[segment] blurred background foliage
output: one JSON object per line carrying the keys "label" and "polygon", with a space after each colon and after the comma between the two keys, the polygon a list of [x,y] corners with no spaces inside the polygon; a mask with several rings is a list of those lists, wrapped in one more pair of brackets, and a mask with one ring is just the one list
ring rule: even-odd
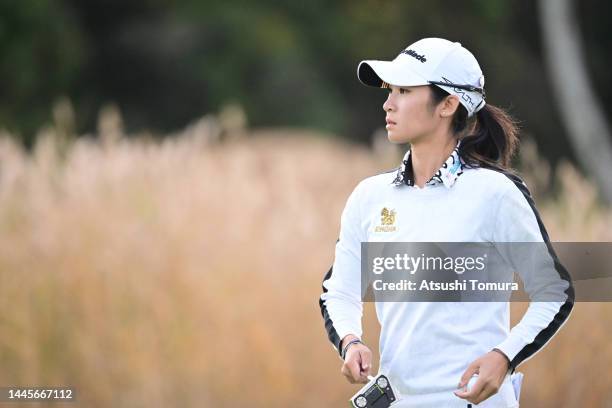
{"label": "blurred background foliage", "polygon": [[[600,205],[597,186],[570,162],[578,161],[559,113],[544,59],[537,5],[532,0],[400,1],[213,1],[26,0],[0,3],[0,306],[0,378],[1,385],[72,385],[77,391],[78,407],[342,407],[357,388],[341,377],[339,359],[327,340],[317,305],[322,279],[333,258],[341,211],[352,188],[362,179],[397,164],[401,155],[382,133],[384,93],[361,85],[356,79],[356,66],[361,59],[390,59],[411,42],[430,35],[459,41],[476,54],[485,72],[488,102],[507,108],[522,122],[523,137],[517,165],[535,198],[552,241],[612,241],[612,210]],[[526,377],[521,404],[530,407],[608,407],[612,397],[611,377],[603,375],[612,363],[610,303],[578,303],[568,323],[537,357],[519,367]],[[597,0],[574,1],[590,80],[609,119],[612,79],[607,73],[612,41],[608,21],[612,4]],[[376,353],[379,330],[372,304],[366,305],[364,338]],[[516,323],[528,305],[512,304],[512,324]],[[299,335],[286,342],[295,322],[300,321]],[[580,163],[594,159],[586,153]]]}
{"label": "blurred background foliage", "polygon": [[[391,59],[408,44],[425,36],[439,36],[459,41],[477,55],[485,73],[489,102],[509,109],[521,120],[524,133],[536,136],[544,156],[554,164],[563,156],[575,160],[553,102],[549,77],[544,66],[536,3],[530,0],[471,0],[462,2],[460,7],[438,0],[424,2],[344,1],[242,1],[148,0],[136,1],[104,0],[25,0],[0,4],[0,93],[0,125],[31,146],[37,130],[52,119],[51,106],[60,97],[66,97],[74,104],[77,135],[94,131],[98,111],[109,102],[116,103],[123,115],[127,132],[146,130],[162,136],[228,104],[239,103],[245,111],[250,127],[293,126],[325,131],[360,142],[366,142],[382,122],[383,93],[359,85],[354,71],[361,59]],[[589,73],[608,116],[611,111],[612,80],[607,71],[608,54],[612,53],[612,41],[607,20],[612,11],[612,4],[599,0],[583,0],[574,4],[587,53]]]}

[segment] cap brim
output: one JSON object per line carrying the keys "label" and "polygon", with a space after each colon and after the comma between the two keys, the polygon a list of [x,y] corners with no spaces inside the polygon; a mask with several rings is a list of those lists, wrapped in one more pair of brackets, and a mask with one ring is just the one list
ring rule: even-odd
{"label": "cap brim", "polygon": [[376,87],[381,87],[383,81],[389,84],[397,86],[413,86],[428,85],[429,82],[406,66],[393,61],[365,60],[359,63],[357,70],[358,79],[365,85]]}

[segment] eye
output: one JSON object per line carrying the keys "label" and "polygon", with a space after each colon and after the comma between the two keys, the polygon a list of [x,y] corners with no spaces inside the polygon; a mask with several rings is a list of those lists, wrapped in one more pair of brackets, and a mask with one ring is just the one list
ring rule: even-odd
{"label": "eye", "polygon": [[409,91],[409,90],[402,88],[400,88],[400,94],[408,93]]}

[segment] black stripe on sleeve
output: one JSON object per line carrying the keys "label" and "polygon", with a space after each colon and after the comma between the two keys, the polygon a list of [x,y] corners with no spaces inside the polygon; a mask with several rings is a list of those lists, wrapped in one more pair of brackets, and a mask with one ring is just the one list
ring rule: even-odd
{"label": "black stripe on sleeve", "polygon": [[[341,340],[336,330],[330,317],[325,303],[321,296],[319,299],[319,304],[324,323],[328,336],[328,338],[334,346],[341,356]],[[324,276],[323,283],[332,277],[333,269],[333,265],[329,270]],[[322,284],[323,293],[327,293],[327,289]]]}
{"label": "black stripe on sleeve", "polygon": [[538,333],[533,342],[527,345],[510,361],[511,373],[515,371],[516,367],[524,361],[532,356],[544,346],[553,336],[563,324],[569,316],[573,307],[575,295],[571,277],[568,271],[561,263],[550,242],[549,236],[542,221],[533,199],[525,183],[515,174],[495,169],[508,177],[523,194],[530,206],[537,220],[543,239],[554,262],[554,266],[561,278],[569,283],[568,287],[564,292],[567,296],[566,300],[547,327]]}

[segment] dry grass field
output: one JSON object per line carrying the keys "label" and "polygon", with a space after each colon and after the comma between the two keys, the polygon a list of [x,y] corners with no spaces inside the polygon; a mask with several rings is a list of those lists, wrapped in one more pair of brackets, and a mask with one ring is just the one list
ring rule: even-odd
{"label": "dry grass field", "polygon": [[[332,261],[341,211],[347,196],[360,179],[392,167],[390,161],[365,149],[306,132],[280,130],[252,132],[214,145],[197,128],[160,142],[111,134],[100,142],[88,137],[67,141],[50,129],[41,136],[31,155],[24,152],[4,134],[0,141],[0,386],[67,385],[76,388],[78,401],[54,407],[274,407],[314,408],[343,407],[357,387],[346,383],[340,373],[340,360],[327,341],[317,303],[322,278]],[[612,341],[612,305],[600,303],[579,303],[564,328],[539,355],[518,368],[525,373],[522,407],[612,407]],[[612,213],[596,204],[594,189],[569,164],[560,168],[560,192],[555,200],[537,202],[553,241],[612,241]],[[366,307],[365,338],[376,350],[378,331],[371,303]],[[512,321],[516,322],[527,305],[514,304]]]}

